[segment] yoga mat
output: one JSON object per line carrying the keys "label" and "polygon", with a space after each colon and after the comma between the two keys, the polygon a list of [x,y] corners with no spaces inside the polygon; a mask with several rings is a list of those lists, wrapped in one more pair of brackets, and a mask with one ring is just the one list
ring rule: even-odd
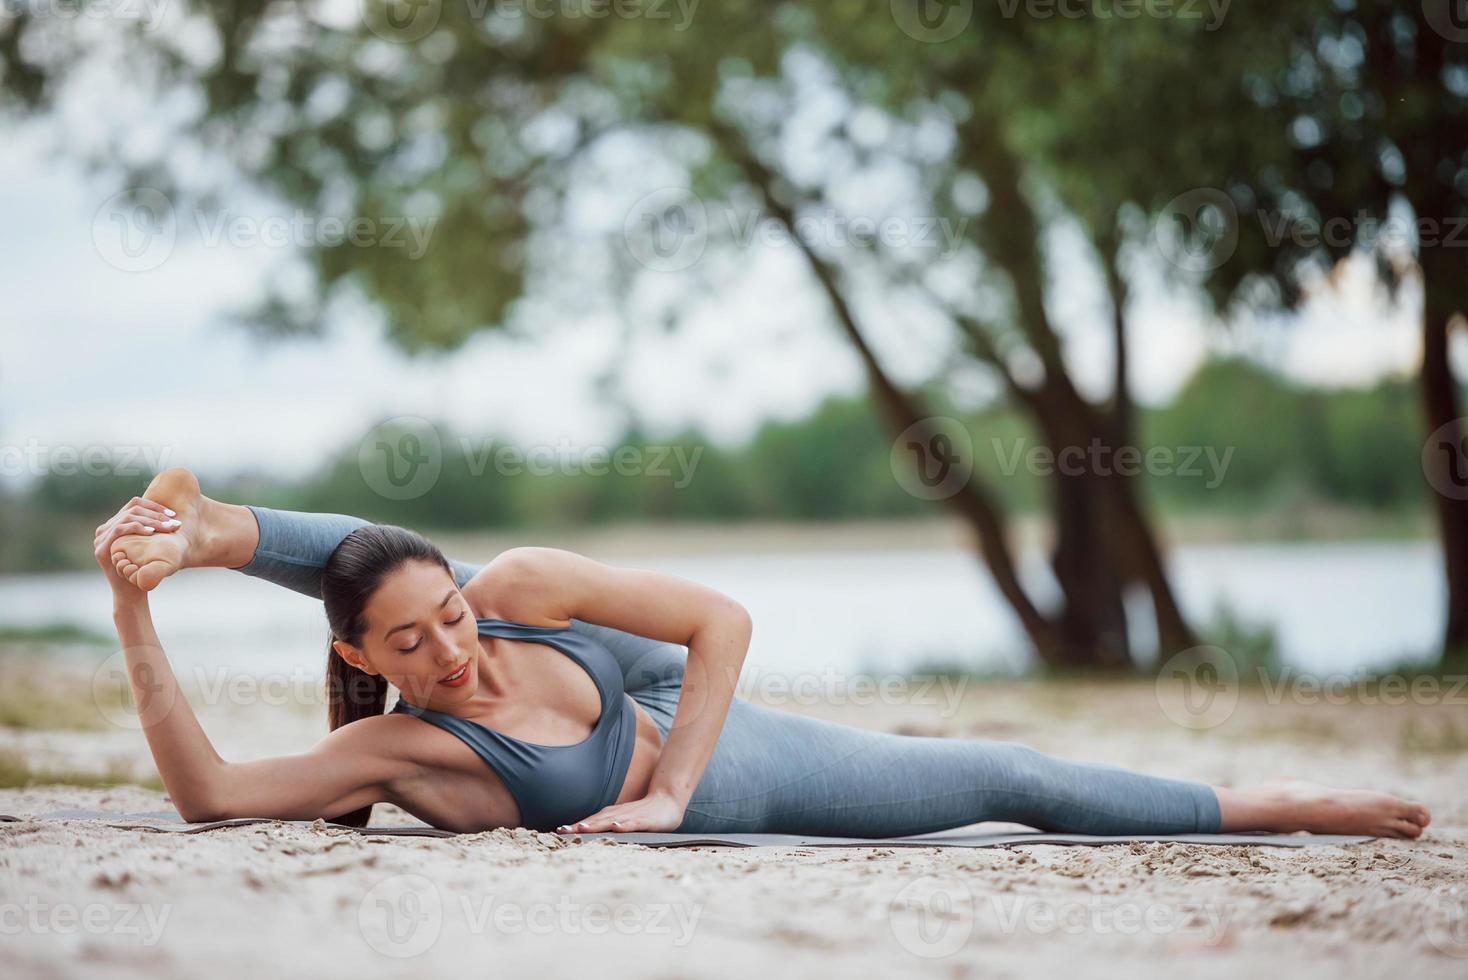
{"label": "yoga mat", "polygon": [[[600,840],[654,847],[959,847],[1009,847],[1035,844],[1092,846],[1136,842],[1171,842],[1213,845],[1298,847],[1363,843],[1375,839],[1368,836],[1291,834],[1179,834],[1104,836],[1031,832],[978,833],[964,827],[930,834],[891,838],[861,838],[768,834],[587,833],[568,835],[568,839]],[[117,813],[88,810],[60,810],[23,818],[0,814],[0,821],[17,822],[28,820],[95,820],[113,828],[194,834],[222,828],[267,824],[310,826],[314,821],[285,821],[262,818],[238,818],[200,823],[185,823],[175,812]],[[455,837],[456,833],[423,825],[358,828],[325,822],[327,827],[373,836]]]}

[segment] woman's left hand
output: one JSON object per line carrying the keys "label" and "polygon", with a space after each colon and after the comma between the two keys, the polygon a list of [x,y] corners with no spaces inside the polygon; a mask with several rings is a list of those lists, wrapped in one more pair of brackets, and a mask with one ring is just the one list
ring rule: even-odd
{"label": "woman's left hand", "polygon": [[643,798],[625,803],[609,806],[576,823],[558,827],[556,832],[564,834],[603,832],[653,832],[674,831],[683,822],[685,806],[666,794],[651,794]]}

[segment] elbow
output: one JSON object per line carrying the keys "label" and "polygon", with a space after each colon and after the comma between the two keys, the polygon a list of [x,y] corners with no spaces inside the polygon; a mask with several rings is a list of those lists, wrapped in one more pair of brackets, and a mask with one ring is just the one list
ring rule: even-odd
{"label": "elbow", "polygon": [[227,819],[231,816],[230,808],[218,792],[212,790],[208,787],[195,786],[175,792],[173,788],[169,787],[169,797],[183,820],[188,823],[208,822]]}
{"label": "elbow", "polygon": [[732,607],[731,614],[734,616],[735,620],[745,632],[752,633],[752,627],[753,623],[751,615],[743,605],[737,602],[732,602]]}
{"label": "elbow", "polygon": [[752,617],[746,608],[737,601],[730,599],[725,606],[721,621],[729,624],[731,628],[737,630],[747,641],[752,634]]}
{"label": "elbow", "polygon": [[187,798],[175,799],[174,804],[184,822],[189,823],[200,823],[228,819],[226,808],[200,800]]}

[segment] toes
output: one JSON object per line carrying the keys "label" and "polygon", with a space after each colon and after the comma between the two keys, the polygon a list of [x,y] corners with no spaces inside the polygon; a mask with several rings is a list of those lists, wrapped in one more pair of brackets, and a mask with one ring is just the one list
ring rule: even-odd
{"label": "toes", "polygon": [[139,569],[134,584],[143,591],[150,591],[158,585],[169,573],[169,568],[166,562],[160,561],[153,561],[147,563]]}
{"label": "toes", "polygon": [[1422,826],[1411,820],[1402,818],[1394,818],[1387,823],[1394,836],[1406,838],[1416,838],[1422,833]]}
{"label": "toes", "polygon": [[1420,827],[1425,827],[1430,821],[1430,817],[1426,807],[1419,802],[1394,798],[1392,818],[1408,821]]}

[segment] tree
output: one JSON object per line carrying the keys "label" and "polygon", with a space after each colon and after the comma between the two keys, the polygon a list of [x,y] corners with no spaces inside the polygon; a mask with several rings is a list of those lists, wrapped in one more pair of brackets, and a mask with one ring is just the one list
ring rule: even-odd
{"label": "tree", "polygon": [[[1468,309],[1468,26],[1453,19],[1451,0],[1404,4],[1375,0],[1328,4],[1300,1],[1231,8],[1225,27],[1203,44],[1162,48],[1129,29],[1134,52],[1123,61],[1131,99],[1124,107],[1095,85],[1098,75],[1083,76],[1066,111],[1050,114],[1052,127],[1036,136],[1036,156],[1048,159],[1071,200],[1131,203],[1164,220],[1182,219],[1199,232],[1190,249],[1175,243],[1177,272],[1202,284],[1217,304],[1268,310],[1297,307],[1351,261],[1369,262],[1392,297],[1408,281],[1421,293],[1422,358],[1418,384],[1424,431],[1422,465],[1440,530],[1448,595],[1442,662],[1468,664],[1468,428],[1448,357],[1448,337]],[[1168,139],[1139,139],[1122,112],[1168,134]],[[1077,57],[1051,34],[1045,59]]]}
{"label": "tree", "polygon": [[[619,154],[677,165],[700,204],[752,214],[783,228],[862,364],[890,430],[919,447],[938,445],[937,421],[917,387],[900,383],[879,348],[875,294],[899,303],[899,315],[943,326],[952,348],[951,372],[980,373],[1026,416],[1051,452],[1120,450],[1136,443],[1127,376],[1127,245],[1147,233],[1127,224],[1128,205],[1156,212],[1159,180],[1134,164],[1139,154],[1200,185],[1221,163],[1253,173],[1283,161],[1277,136],[1256,137],[1251,121],[1264,117],[1245,83],[1278,47],[1253,47],[1251,21],[1221,44],[1202,23],[1037,21],[983,6],[956,37],[930,44],[887,3],[703,5],[688,30],[645,16],[602,19],[514,16],[455,5],[422,4],[387,20],[369,3],[363,23],[330,27],[313,20],[310,4],[196,1],[179,31],[135,32],[128,40],[129,63],[161,98],[183,92],[200,106],[181,134],[235,163],[245,177],[317,215],[433,220],[436,245],[417,261],[392,250],[319,242],[306,255],[317,286],[309,297],[277,295],[256,318],[274,331],[312,330],[332,296],[358,290],[383,310],[393,337],[407,349],[451,348],[478,331],[512,325],[524,303],[549,296],[564,304],[625,302],[649,276],[667,275],[631,261],[621,222],[606,242],[587,243],[569,234],[589,187],[627,175],[607,162]],[[1134,582],[1148,593],[1163,656],[1197,643],[1175,596],[1136,480],[1085,465],[1050,478],[1056,603],[1041,602],[1019,572],[995,489],[976,475],[942,498],[973,526],[983,558],[1041,657],[1050,664],[1127,665],[1133,656],[1122,594]],[[1103,403],[1082,396],[1072,376],[1065,325],[1051,311],[1055,269],[1045,238],[1058,221],[1078,222],[1093,244],[1110,293],[1115,388]],[[44,109],[87,44],[118,42],[72,38],[28,11],[0,28],[0,58],[7,90],[31,110]],[[819,216],[932,218],[958,233],[943,256],[878,240],[839,244],[800,234],[801,224]],[[682,234],[689,211],[678,197],[638,215],[647,234]],[[1196,119],[1170,131],[1157,120],[1197,113],[1225,109],[1242,130],[1214,139]],[[852,212],[853,187],[888,178],[901,189],[881,210]],[[133,166],[129,183],[177,190],[166,157]],[[1226,56],[1193,103],[1167,87]],[[683,274],[683,297],[714,275],[706,262]],[[830,107],[811,132],[798,110],[816,103]],[[818,148],[819,167],[799,158],[799,142]],[[1222,157],[1200,152],[1199,145],[1222,145]]]}

